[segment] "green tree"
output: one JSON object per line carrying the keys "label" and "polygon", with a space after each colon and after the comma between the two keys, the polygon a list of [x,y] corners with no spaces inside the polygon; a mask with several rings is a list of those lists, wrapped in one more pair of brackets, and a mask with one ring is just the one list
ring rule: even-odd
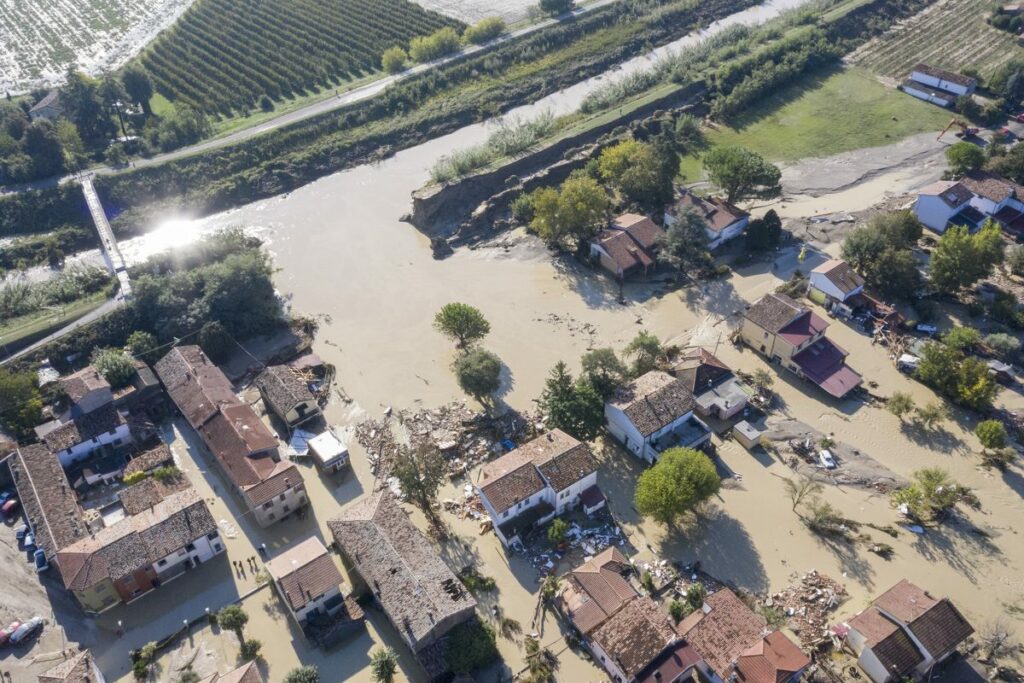
{"label": "green tree", "polygon": [[805,475],[801,475],[796,479],[784,479],[784,484],[788,498],[790,498],[793,512],[797,512],[798,508],[808,499],[818,495],[822,492],[823,487],[817,479]]}
{"label": "green tree", "polygon": [[248,615],[240,605],[236,604],[232,604],[225,607],[218,611],[217,616],[217,624],[223,628],[234,632],[240,643],[244,643],[244,629],[249,619]]}
{"label": "green tree", "polygon": [[991,274],[995,266],[1002,261],[1003,256],[1001,227],[989,219],[976,234],[971,235],[965,226],[952,226],[943,234],[931,255],[929,267],[929,276],[934,286],[940,290],[954,295],[964,288]]}
{"label": "green tree", "polygon": [[320,683],[320,677],[318,669],[315,665],[306,665],[291,670],[286,675],[283,683]]}
{"label": "green tree", "polygon": [[993,450],[1005,448],[1008,444],[1008,433],[1003,423],[997,420],[991,419],[980,422],[975,429],[975,433],[984,448]]}
{"label": "green tree", "polygon": [[774,209],[770,209],[762,218],[755,218],[749,222],[746,233],[747,244],[750,249],[756,251],[763,251],[773,248],[780,242],[782,234],[782,223]]}
{"label": "green tree", "polygon": [[549,427],[561,429],[572,436],[583,441],[591,440],[599,434],[604,424],[603,399],[591,383],[585,380],[574,381],[564,362],[559,361],[552,370],[547,380],[538,405]]}
{"label": "green tree", "polygon": [[456,52],[461,48],[461,42],[458,34],[453,27],[444,27],[427,36],[417,36],[410,39],[409,55],[415,62],[428,62]]}
{"label": "green tree", "polygon": [[109,116],[102,100],[97,82],[84,74],[71,67],[66,74],[66,82],[61,92],[61,104],[65,115],[75,124],[84,140],[91,144],[100,144],[112,137],[116,129]]}
{"label": "green tree", "polygon": [[126,344],[126,348],[133,357],[149,362],[156,360],[153,356],[158,344],[156,337],[152,333],[142,330],[135,330],[128,338]]}
{"label": "green tree", "polygon": [[701,583],[693,583],[687,587],[686,594],[686,601],[690,612],[697,610],[702,608],[708,593],[706,587]]}
{"label": "green tree", "polygon": [[1011,357],[1019,351],[1021,347],[1021,341],[1016,337],[1012,335],[1004,333],[994,333],[987,335],[984,339],[984,343],[998,356],[1005,359]]}
{"label": "green tree", "polygon": [[459,357],[454,364],[454,369],[459,386],[467,393],[482,403],[490,400],[491,395],[499,389],[500,385],[501,361],[494,353],[483,349],[474,349]]}
{"label": "green tree", "polygon": [[981,333],[973,327],[955,327],[951,329],[942,336],[942,342],[948,346],[959,351],[969,351],[981,341]]}
{"label": "green tree", "polygon": [[222,363],[228,360],[237,347],[233,338],[219,321],[213,321],[203,327],[198,336],[198,344],[206,355],[215,363]]}
{"label": "green tree", "polygon": [[892,493],[892,501],[895,506],[906,505],[911,515],[923,522],[935,521],[961,501],[970,499],[970,491],[952,480],[948,472],[940,468],[924,468],[913,473],[913,482],[908,486]]}
{"label": "green tree", "polygon": [[1008,248],[1006,254],[1006,263],[1009,268],[1011,273],[1020,277],[1024,277],[1024,245],[1013,245]]}
{"label": "green tree", "polygon": [[708,456],[700,451],[684,448],[675,448],[664,451],[656,464],[641,475],[635,490],[635,505],[640,514],[662,524],[671,525],[684,515],[694,510],[719,491],[720,481],[714,465]]}
{"label": "green tree", "polygon": [[581,359],[582,373],[604,399],[609,398],[627,379],[628,371],[625,365],[618,357],[613,349],[605,347],[591,350],[583,355]]}
{"label": "green tree", "polygon": [[533,217],[530,223],[530,228],[551,246],[570,250],[579,248],[599,232],[606,222],[609,200],[607,193],[595,180],[583,173],[575,172],[562,184],[561,189],[542,188],[533,193]]}
{"label": "green tree", "polygon": [[241,644],[240,651],[241,659],[245,661],[251,661],[259,658],[262,647],[261,641],[254,639],[247,639]]}
{"label": "green tree", "polygon": [[201,677],[188,665],[180,674],[177,680],[177,683],[199,683]]}
{"label": "green tree", "polygon": [[428,443],[421,443],[413,447],[400,449],[396,455],[392,471],[405,495],[415,505],[434,523],[438,521],[433,506],[438,491],[446,476],[446,462],[440,451]]}
{"label": "green tree", "polygon": [[706,232],[708,225],[706,219],[688,207],[676,213],[675,220],[667,228],[659,244],[658,258],[664,262],[684,273],[696,268],[707,267],[713,260],[708,250],[708,240]]}
{"label": "green tree", "polygon": [[569,530],[569,524],[563,519],[557,516],[551,523],[547,530],[547,535],[548,539],[553,545],[557,545],[564,541]]}
{"label": "green tree", "polygon": [[648,209],[655,210],[662,207],[673,198],[673,181],[678,168],[678,158],[673,150],[669,153],[652,144],[630,139],[605,148],[598,157],[596,166],[601,179],[617,190],[627,199]]}
{"label": "green tree", "polygon": [[26,128],[21,145],[22,151],[29,157],[32,177],[41,178],[59,174],[65,167],[65,154],[55,127],[48,121],[39,119]]}
{"label": "green tree", "polygon": [[370,662],[372,676],[375,683],[393,683],[398,666],[398,660],[396,652],[390,647],[384,646],[373,651]]}
{"label": "green tree", "polygon": [[112,168],[119,168],[123,166],[127,163],[128,157],[123,144],[115,143],[108,147],[105,153],[105,160],[108,166]]}
{"label": "green tree", "polygon": [[500,659],[500,655],[496,646],[496,638],[493,628],[474,619],[463,623],[453,628],[449,633],[445,659],[453,674],[469,674],[483,668]]}
{"label": "green tree", "polygon": [[954,177],[962,176],[970,171],[978,169],[984,164],[986,157],[984,150],[977,145],[964,141],[960,141],[948,147],[945,154],[950,167],[950,171]]}
{"label": "green tree", "polygon": [[658,363],[664,354],[663,346],[657,336],[645,330],[641,330],[625,348],[623,353],[628,358],[632,359],[633,363],[631,370],[633,376],[637,377],[657,368]]}
{"label": "green tree", "polygon": [[23,437],[29,434],[35,426],[42,422],[43,403],[35,374],[31,372],[16,372],[0,366],[0,423],[15,436]]}
{"label": "green tree", "polygon": [[911,394],[904,392],[894,392],[887,402],[886,407],[889,412],[896,416],[901,420],[907,415],[913,411],[915,403]]}
{"label": "green tree", "polygon": [[930,429],[936,426],[948,417],[948,411],[942,402],[932,402],[916,408],[915,412],[915,416],[918,421],[927,428]]}
{"label": "green tree", "polygon": [[477,308],[463,303],[454,302],[444,305],[435,317],[434,325],[437,330],[456,341],[459,348],[465,349],[474,343],[484,338],[490,331],[490,324]]}
{"label": "green tree", "polygon": [[728,202],[734,203],[749,199],[770,199],[778,196],[781,192],[781,171],[755,152],[741,147],[731,146],[717,146],[707,153],[704,158],[704,166],[711,181],[725,193]]}
{"label": "green tree", "polygon": [[77,169],[87,164],[88,160],[84,144],[76,126],[68,120],[63,118],[58,120],[55,129],[56,135],[62,150],[64,160],[63,169]]}
{"label": "green tree", "polygon": [[547,649],[542,647],[536,638],[527,635],[524,642],[528,675],[523,679],[524,683],[554,683],[554,671],[558,661],[554,654]]}
{"label": "green tree", "polygon": [[876,258],[865,274],[865,281],[870,288],[887,297],[905,299],[909,298],[920,289],[922,279],[918,264],[912,252],[906,249],[885,248]]}
{"label": "green tree", "polygon": [[841,255],[853,268],[864,276],[869,287],[888,297],[908,298],[920,287],[920,274],[913,253],[909,250],[921,237],[923,228],[911,211],[898,211],[873,217],[867,225],[854,229],[847,237],[842,246]]}
{"label": "green tree", "polygon": [[505,20],[498,16],[493,16],[484,18],[472,25],[466,28],[463,34],[463,38],[467,43],[478,44],[484,44],[504,33],[506,29]]}
{"label": "green tree", "polygon": [[382,68],[388,73],[392,74],[397,73],[403,70],[408,60],[408,56],[405,50],[398,46],[393,46],[384,51],[381,58],[382,64]]}
{"label": "green tree", "polygon": [[93,366],[115,390],[126,386],[130,383],[136,372],[131,356],[119,349],[106,348],[95,350],[92,354],[90,361]]}
{"label": "green tree", "polygon": [[564,14],[572,10],[574,4],[573,0],[539,0],[539,6],[542,12],[552,15],[559,15]]}
{"label": "green tree", "polygon": [[150,102],[154,92],[152,81],[144,68],[137,63],[126,66],[122,72],[122,81],[124,88],[131,100],[139,105],[147,117],[152,113]]}

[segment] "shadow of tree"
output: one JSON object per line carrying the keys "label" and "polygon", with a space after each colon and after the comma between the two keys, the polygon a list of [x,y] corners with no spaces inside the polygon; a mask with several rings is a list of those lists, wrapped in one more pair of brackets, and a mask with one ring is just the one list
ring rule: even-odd
{"label": "shadow of tree", "polygon": [[855,541],[837,537],[831,537],[811,532],[812,537],[817,541],[818,545],[830,551],[838,561],[843,573],[851,577],[869,589],[873,588],[875,571],[866,557],[861,555]]}
{"label": "shadow of tree", "polygon": [[901,421],[900,426],[901,433],[916,444],[947,455],[951,455],[955,453],[965,454],[968,450],[964,441],[941,426],[930,428],[921,423],[914,421]]}
{"label": "shadow of tree", "polygon": [[912,547],[928,560],[937,563],[945,563],[977,585],[987,568],[985,563],[1002,554],[1000,549],[991,540],[985,532],[963,517],[956,515],[945,522],[942,526],[930,528],[923,534],[917,535]]}

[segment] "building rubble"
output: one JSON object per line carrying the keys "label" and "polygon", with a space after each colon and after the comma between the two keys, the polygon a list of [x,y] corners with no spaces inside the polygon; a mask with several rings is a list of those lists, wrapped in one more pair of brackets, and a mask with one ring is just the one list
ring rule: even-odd
{"label": "building rubble", "polygon": [[793,632],[799,636],[803,645],[811,649],[829,638],[829,615],[844,602],[848,595],[845,587],[824,574],[812,569],[801,577],[799,581],[780,592],[775,593],[765,600],[765,605],[779,609],[787,616],[789,626]]}

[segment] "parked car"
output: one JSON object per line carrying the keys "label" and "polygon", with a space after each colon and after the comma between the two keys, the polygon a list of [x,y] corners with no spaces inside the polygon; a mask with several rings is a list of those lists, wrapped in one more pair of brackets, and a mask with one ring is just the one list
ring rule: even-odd
{"label": "parked car", "polygon": [[0,493],[0,505],[2,505],[10,499],[14,497],[14,492],[9,490],[5,490]]}
{"label": "parked car", "polygon": [[33,554],[33,559],[37,573],[41,573],[49,569],[49,564],[43,549],[37,549]]}
{"label": "parked car", "polygon": [[821,466],[827,469],[835,469],[837,466],[834,458],[830,451],[826,449],[819,451],[818,459]]}
{"label": "parked car", "polygon": [[938,332],[938,328],[934,325],[921,323],[916,326],[916,330],[925,334],[932,336]]}
{"label": "parked car", "polygon": [[911,354],[902,354],[897,361],[897,367],[900,371],[909,373],[915,371],[918,367],[920,363],[920,358]]}
{"label": "parked car", "polygon": [[30,531],[24,536],[24,548],[29,549],[35,547],[35,538],[32,532]]}
{"label": "parked car", "polygon": [[16,512],[19,506],[19,501],[15,498],[10,498],[0,506],[0,512],[2,512],[5,517],[9,518]]}
{"label": "parked car", "polygon": [[15,533],[17,541],[22,542],[30,530],[29,526],[27,524],[23,524],[17,528]]}
{"label": "parked car", "polygon": [[10,636],[9,641],[10,645],[17,645],[27,640],[43,628],[43,618],[36,616],[19,626]]}
{"label": "parked car", "polygon": [[8,643],[11,635],[22,625],[21,622],[16,620],[12,622],[9,626],[2,630],[0,630],[0,645],[4,645]]}

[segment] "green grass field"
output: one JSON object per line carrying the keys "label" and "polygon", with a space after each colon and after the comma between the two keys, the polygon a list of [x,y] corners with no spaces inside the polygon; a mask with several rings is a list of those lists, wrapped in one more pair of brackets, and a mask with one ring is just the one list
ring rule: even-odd
{"label": "green grass field", "polygon": [[[850,68],[808,78],[798,84],[782,90],[764,101],[762,105],[732,122],[732,127],[721,126],[706,133],[709,145],[738,145],[754,150],[771,161],[784,162],[813,157],[824,157],[856,149],[888,145],[914,134],[932,130],[938,131],[949,121],[949,113],[879,83],[870,73],[857,68]],[[698,158],[691,156],[682,160],[681,171],[685,179],[692,181],[699,178],[702,167]]]}
{"label": "green grass field", "polygon": [[59,310],[45,309],[5,321],[0,327],[0,344],[8,350],[13,351],[28,345],[42,338],[94,310],[103,304],[108,298],[106,292],[98,292],[61,306]]}

